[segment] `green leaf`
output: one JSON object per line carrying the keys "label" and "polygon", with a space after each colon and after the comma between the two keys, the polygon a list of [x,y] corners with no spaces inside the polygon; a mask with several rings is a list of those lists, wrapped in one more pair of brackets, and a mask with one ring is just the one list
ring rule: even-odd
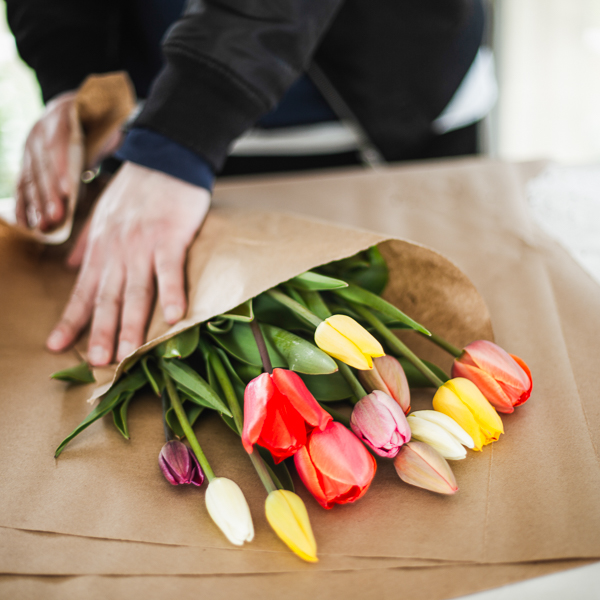
{"label": "green leaf", "polygon": [[257,445],[254,447],[257,448],[267,467],[274,482],[277,486],[295,493],[293,481],[285,462],[281,462],[276,465],[270,452],[266,449]]}
{"label": "green leaf", "polygon": [[312,291],[320,291],[344,288],[348,285],[345,281],[310,271],[305,272],[285,282],[286,285],[299,290]]}
{"label": "green leaf", "polygon": [[91,370],[87,362],[83,361],[75,366],[53,373],[50,378],[80,384],[96,382]]}
{"label": "green leaf", "polygon": [[[211,335],[212,340],[232,357],[241,362],[256,367],[262,367],[262,364],[259,352],[249,324],[243,323],[235,323],[232,329],[229,333],[222,335]],[[269,340],[266,340],[267,347],[273,367],[282,367],[287,368],[287,364],[284,360],[277,352]]]}
{"label": "green leaf", "polygon": [[365,251],[361,252],[354,256],[322,266],[319,270],[331,275],[334,275],[349,283],[353,283],[369,291],[378,295],[382,293],[386,286],[389,278],[389,271],[385,260],[376,246],[374,246]]}
{"label": "green leaf", "polygon": [[229,333],[233,326],[234,322],[235,321],[231,319],[217,318],[206,323],[207,330],[211,333],[218,334],[222,334]]}
{"label": "green leaf", "polygon": [[259,367],[235,361],[235,367],[232,363],[232,368],[234,368],[236,373],[242,382],[246,384],[250,382],[253,379],[259,376],[262,372],[262,367]]}
{"label": "green leaf", "polygon": [[204,379],[195,371],[185,363],[176,359],[166,360],[161,358],[159,363],[160,367],[166,371],[176,383],[178,389],[185,393],[193,402],[225,414],[231,416],[229,409]]}
{"label": "green leaf", "polygon": [[195,326],[180,333],[160,344],[154,350],[154,354],[159,357],[164,358],[185,358],[194,352],[198,344],[199,336],[199,326]]}
{"label": "green leaf", "polygon": [[296,372],[316,375],[332,373],[337,371],[337,366],[334,360],[327,354],[321,350],[314,344],[292,333],[274,326],[263,324],[261,327],[268,345],[273,346],[286,363],[288,368]]}
{"label": "green leaf", "polygon": [[129,404],[135,393],[136,392],[127,392],[123,395],[123,399],[119,405],[115,406],[112,411],[113,419],[115,425],[125,439],[129,440],[129,436],[127,420],[127,413]]}
{"label": "green leaf", "polygon": [[114,385],[104,395],[99,403],[88,415],[73,432],[62,441],[55,453],[55,458],[57,458],[69,442],[91,424],[111,411],[121,400],[121,395],[125,392],[134,392],[143,387],[147,382],[145,373],[141,370],[137,370],[126,376]]}
{"label": "green leaf", "polygon": [[290,286],[283,283],[282,287],[285,293],[289,296],[294,300],[306,308],[307,308],[306,304],[303,298],[298,290]]}
{"label": "green leaf", "polygon": [[253,308],[252,303],[252,299],[250,299],[227,312],[220,315],[219,316],[225,319],[236,321],[247,322],[247,323],[251,322],[254,318]]}
{"label": "green leaf", "polygon": [[[425,388],[432,387],[432,383],[407,359],[403,357],[397,357],[404,370],[410,387],[413,388]],[[422,359],[425,364],[444,382],[448,381],[450,379],[445,372],[439,367],[433,363]]]}
{"label": "green leaf", "polygon": [[352,396],[352,391],[345,379],[339,371],[335,373],[326,375],[310,375],[302,374],[300,375],[309,390],[318,401],[325,402],[345,400]]}
{"label": "green leaf", "polygon": [[266,323],[277,326],[289,331],[305,330],[314,332],[314,327],[309,326],[293,312],[267,294],[263,293],[256,297],[253,305],[256,318],[262,323]]}
{"label": "green leaf", "polygon": [[308,309],[320,318],[324,320],[332,314],[326,303],[323,300],[321,294],[317,291],[300,291],[302,296]]}
{"label": "green leaf", "polygon": [[[182,403],[189,422],[192,427],[201,414],[206,409],[204,407],[192,402],[186,402],[186,396],[182,393]],[[185,438],[185,434],[182,429],[173,407],[166,410],[165,419],[169,427],[177,437],[181,439]]]}
{"label": "green leaf", "polygon": [[367,307],[380,312],[390,318],[405,324],[410,328],[430,336],[430,332],[400,310],[379,296],[367,290],[361,288],[351,283],[348,288],[335,290],[334,293],[347,300]]}
{"label": "green leaf", "polygon": [[160,370],[156,366],[151,356],[147,355],[142,358],[141,363],[142,368],[153,390],[157,396],[161,396],[165,386],[164,379]]}

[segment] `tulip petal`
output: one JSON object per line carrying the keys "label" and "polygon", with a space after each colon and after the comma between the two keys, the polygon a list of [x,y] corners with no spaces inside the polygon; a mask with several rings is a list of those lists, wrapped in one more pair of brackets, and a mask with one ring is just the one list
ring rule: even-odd
{"label": "tulip petal", "polygon": [[322,321],[318,326],[315,332],[315,342],[317,346],[330,355],[355,368],[363,370],[370,370],[372,367],[372,360],[370,356],[361,352],[358,346],[341,334],[326,321]]}
{"label": "tulip petal", "polygon": [[270,405],[259,437],[256,443],[268,449],[272,454],[276,464],[296,453],[298,449],[306,444],[307,435],[305,421],[284,395],[275,388],[274,395],[269,401]]}
{"label": "tulip petal", "polygon": [[460,397],[461,401],[467,406],[472,413],[486,439],[484,443],[489,443],[498,439],[500,434],[504,433],[502,421],[494,408],[487,400],[474,383],[467,379],[463,378],[455,378],[450,380],[445,384]]}
{"label": "tulip petal", "polygon": [[400,478],[407,483],[435,492],[449,495],[455,493],[458,489],[452,470],[444,458],[430,446],[422,442],[412,441],[403,446],[394,461],[394,465]]}
{"label": "tulip petal", "polygon": [[[459,362],[455,362],[452,368],[452,377],[466,378],[474,383],[482,393],[487,400],[499,411],[505,413],[512,413],[514,409],[511,397],[500,383],[490,375],[478,367],[469,365]],[[518,394],[513,394],[518,397]]]}
{"label": "tulip petal", "polygon": [[442,427],[457,439],[460,443],[468,448],[473,448],[474,444],[473,439],[469,435],[454,419],[443,413],[433,410],[422,410],[411,413],[411,416],[418,417],[437,424]]}
{"label": "tulip petal", "polygon": [[518,389],[527,389],[529,385],[529,381],[527,375],[517,362],[502,348],[495,343],[484,340],[478,340],[466,346],[464,350],[478,367],[488,373],[496,380]]}
{"label": "tulip petal", "polygon": [[333,508],[334,503],[327,498],[323,489],[322,481],[306,447],[302,447],[294,456],[294,464],[299,475],[305,485],[320,505],[327,509]]}
{"label": "tulip petal", "polygon": [[456,421],[470,436],[474,443],[473,450],[480,451],[485,443],[485,439],[473,415],[467,406],[463,404],[458,396],[444,384],[438,388],[433,399],[433,408],[437,411],[447,415]]}
{"label": "tulip petal", "polygon": [[529,368],[527,364],[521,359],[517,356],[511,354],[511,356],[523,370],[526,374],[528,378],[529,384],[527,388],[522,394],[519,399],[514,405],[515,407],[520,405],[524,403],[530,396],[532,389],[533,384],[532,380],[532,376]]}
{"label": "tulip petal", "polygon": [[266,406],[270,399],[274,394],[276,389],[267,373],[263,373],[249,382],[245,389],[244,396],[244,420],[242,436],[242,442],[245,449],[250,454],[253,450],[253,444],[257,442],[264,424],[266,417]]}
{"label": "tulip petal", "polygon": [[374,359],[374,366],[380,374],[389,391],[389,395],[399,404],[405,414],[409,413],[410,407],[410,390],[407,378],[403,368],[399,361],[394,356],[386,355]]}
{"label": "tulip petal", "polygon": [[466,450],[456,439],[441,426],[433,422],[418,417],[413,414],[407,418],[412,434],[412,439],[423,442],[428,444],[440,453],[446,460],[463,460],[466,456]]}
{"label": "tulip petal", "polygon": [[307,388],[300,376],[294,372],[286,369],[274,368],[272,378],[275,385],[308,424],[313,427],[317,427],[322,431],[332,419],[332,418],[318,403]]}
{"label": "tulip petal", "polygon": [[363,353],[375,357],[384,356],[385,354],[381,345],[378,340],[356,321],[352,318],[346,315],[333,315],[326,320],[329,324],[341,334],[353,342],[359,349]]}
{"label": "tulip petal", "polygon": [[206,493],[205,500],[207,509],[212,519],[232,544],[242,546],[245,541],[251,541],[254,536],[254,529],[249,508],[243,493],[237,484],[231,480],[221,477],[216,477],[209,483]]}
{"label": "tulip petal", "polygon": [[268,522],[283,542],[296,554],[301,558],[309,562],[317,562],[317,548],[306,508],[302,501],[296,494],[286,490],[277,490],[269,493],[265,505],[265,511]]}

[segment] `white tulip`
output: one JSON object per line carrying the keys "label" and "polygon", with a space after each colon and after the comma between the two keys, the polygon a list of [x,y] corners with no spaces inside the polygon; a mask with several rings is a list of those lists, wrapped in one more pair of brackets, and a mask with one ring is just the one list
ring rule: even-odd
{"label": "white tulip", "polygon": [[471,449],[474,448],[474,442],[471,436],[453,419],[449,416],[436,410],[422,410],[413,412],[412,415],[439,425],[445,429],[459,441],[464,446]]}
{"label": "white tulip", "polygon": [[456,438],[440,425],[414,415],[410,414],[407,418],[411,431],[411,439],[423,442],[431,446],[441,454],[446,460],[460,460],[466,458],[466,450],[459,442]]}
{"label": "white tulip", "polygon": [[206,507],[212,519],[232,544],[242,546],[245,541],[250,542],[254,536],[254,528],[248,504],[239,486],[231,480],[223,477],[216,477],[209,483],[205,497]]}

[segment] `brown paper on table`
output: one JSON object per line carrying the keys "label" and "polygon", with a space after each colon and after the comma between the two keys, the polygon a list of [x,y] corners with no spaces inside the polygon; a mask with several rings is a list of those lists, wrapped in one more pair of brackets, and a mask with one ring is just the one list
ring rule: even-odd
{"label": "brown paper on table", "polygon": [[365,570],[328,573],[321,571],[259,575],[162,577],[110,576],[48,577],[0,576],[0,593],[2,597],[21,600],[79,600],[83,597],[87,600],[130,600],[134,599],[157,600],[174,597],[189,599],[209,597],[213,600],[228,600],[240,598],[247,600],[277,600],[284,597],[288,600],[305,600],[312,597],[321,600],[338,600],[342,598],[351,598],[387,600],[430,600],[436,598],[452,598],[571,568],[583,566],[589,562],[573,560],[556,563],[538,563],[531,565],[461,566],[405,569]]}
{"label": "brown paper on table", "polygon": [[337,571],[437,566],[447,566],[460,563],[419,559],[353,557],[340,554],[320,554],[318,563],[307,563],[299,560],[287,548],[277,552],[246,551],[232,546],[226,549],[206,548],[194,546],[179,546],[100,539],[52,533],[21,530],[0,527],[0,574],[47,575],[198,575],[215,574],[228,575],[250,573],[274,573],[294,571]]}
{"label": "brown paper on table", "polygon": [[[9,334],[0,345],[6,390],[20,401],[8,401],[5,426],[29,419],[36,436],[21,445],[4,447],[6,478],[11,484],[0,489],[0,503],[6,507],[0,516],[0,526],[109,538],[226,548],[230,546],[207,515],[197,490],[174,488],[158,475],[156,457],[163,443],[159,401],[148,393],[131,408],[131,442],[125,442],[106,420],[92,426],[71,443],[56,462],[51,456],[58,443],[81,421],[90,407],[81,401],[88,390],[46,380],[47,375],[74,359],[37,351],[35,364],[26,363],[33,350],[27,343],[20,354],[14,344],[22,327],[44,314],[44,326],[34,328],[39,350],[50,321],[56,317],[72,279],[57,263],[25,255],[9,237],[1,240],[3,246],[0,256],[6,281],[14,281],[2,298],[1,315],[23,314],[21,323],[12,320],[1,328]],[[321,263],[349,256],[383,239],[382,235],[279,214],[222,209],[212,211],[189,254],[187,277],[190,283],[188,315],[176,328],[169,328],[157,309],[149,327],[149,341],[140,353],[176,331],[228,310],[276,284]],[[491,336],[488,312],[479,294],[463,273],[438,253],[410,242],[395,240],[380,245],[390,262],[393,299],[425,324],[459,345],[471,339]],[[257,481],[238,438],[213,414],[199,424],[199,437],[215,471],[240,483],[250,503],[257,525],[257,539],[249,548],[256,550],[280,550],[280,544],[264,519],[264,491]],[[460,557],[405,551],[405,541],[386,551],[362,543],[352,551],[353,528],[345,526],[345,508],[325,513],[305,491],[300,492],[322,521],[326,530],[338,528],[341,538],[322,553],[472,561],[472,556]],[[386,496],[398,497],[398,486],[402,486],[390,462],[382,463],[380,481]],[[37,480],[32,491],[30,481],[17,476],[23,460],[35,461]],[[46,299],[39,291],[40,285],[56,286]],[[23,296],[40,307],[23,309]],[[361,502],[364,511],[368,514],[370,502]],[[111,515],[110,519],[89,516]]]}
{"label": "brown paper on table", "polygon": [[[532,365],[535,381],[533,398],[513,416],[505,419],[507,434],[498,443],[455,467],[461,490],[450,502],[405,486],[381,466],[371,492],[355,506],[340,507],[326,513],[306,499],[322,552],[375,552],[388,556],[399,548],[403,556],[424,556],[430,549],[455,559],[466,556],[481,560],[533,560],[598,555],[597,462],[588,432],[598,437],[600,424],[591,401],[595,376],[590,357],[570,370],[571,347],[562,340],[563,315],[557,312],[552,292],[557,280],[548,278],[544,250],[524,211],[521,186],[517,171],[512,166],[484,161],[458,161],[443,164],[399,168],[375,174],[359,172],[226,185],[216,194],[222,205],[250,204],[269,210],[289,207],[398,235],[411,237],[445,252],[469,274],[490,305],[498,341]],[[20,291],[9,298],[0,292],[4,355],[28,381],[8,377],[12,367],[3,360],[2,371],[7,404],[29,394],[45,394],[45,419],[39,414],[33,429],[52,429],[50,436],[60,440],[67,423],[83,417],[87,409],[81,405],[86,390],[56,391],[38,371],[42,364],[46,373],[72,364],[74,357],[44,355],[41,342],[59,314],[71,281],[56,264],[44,263],[33,268],[19,254],[9,269],[2,265],[2,278]],[[149,399],[146,407],[133,408],[131,445],[120,439],[110,423],[100,424],[107,436],[101,441],[91,427],[84,447],[69,447],[55,467],[58,473],[66,456],[103,475],[108,465],[97,460],[108,439],[121,448],[124,465],[112,465],[111,484],[146,501],[137,479],[129,490],[126,466],[156,480],[157,473],[153,457],[146,465],[140,434],[150,432],[155,449],[160,447],[160,432],[154,430],[161,415]],[[110,518],[127,526],[127,511],[113,496],[100,515],[89,505],[95,492],[106,498],[107,491],[83,478],[87,488],[60,508],[74,511],[69,520],[93,529],[89,522]],[[564,305],[579,299],[570,337],[576,342],[598,323],[598,295],[586,297],[576,285],[582,273],[569,265],[570,288],[563,286]],[[19,517],[22,523],[44,521],[42,502],[49,496],[50,517],[58,510],[56,494],[47,495],[48,471],[32,485],[17,480],[18,501],[26,500],[27,510]],[[25,444],[19,451],[23,470],[39,462],[40,453],[27,448],[30,435],[6,424],[16,443]],[[461,594],[505,582],[488,578],[490,570],[483,565]],[[432,598],[448,596],[465,572],[450,569],[448,582],[430,593]],[[392,536],[388,521],[395,510],[397,527],[402,529],[402,544]],[[33,315],[30,327],[24,329],[18,315],[28,312]],[[198,503],[179,504],[185,492],[176,501],[184,514],[198,507]],[[534,575],[536,566],[517,568],[520,578]],[[351,536],[340,543],[340,532],[351,522]],[[270,580],[256,579],[254,591],[271,585]],[[595,351],[594,339],[590,334],[587,348]],[[462,510],[447,512],[457,500]],[[63,415],[50,414],[57,404]],[[514,577],[506,566],[506,582]],[[46,438],[46,452],[54,449]],[[392,576],[374,579],[393,582]],[[13,307],[18,318],[8,318]],[[376,526],[382,518],[389,527]],[[177,580],[182,590],[188,580]],[[24,355],[37,364],[25,364]],[[256,530],[267,531],[264,521]],[[375,520],[372,505],[379,509]],[[35,295],[48,294],[44,301]],[[371,506],[362,503],[373,497]]]}

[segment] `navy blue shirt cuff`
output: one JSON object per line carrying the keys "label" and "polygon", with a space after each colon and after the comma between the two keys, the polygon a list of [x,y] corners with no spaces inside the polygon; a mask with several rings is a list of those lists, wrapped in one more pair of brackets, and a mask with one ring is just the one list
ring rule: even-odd
{"label": "navy blue shirt cuff", "polygon": [[132,128],[127,134],[124,142],[115,155],[118,159],[135,163],[145,167],[160,171],[169,175],[211,191],[213,186],[215,175],[209,163],[197,154],[185,147],[156,132],[143,128]]}

